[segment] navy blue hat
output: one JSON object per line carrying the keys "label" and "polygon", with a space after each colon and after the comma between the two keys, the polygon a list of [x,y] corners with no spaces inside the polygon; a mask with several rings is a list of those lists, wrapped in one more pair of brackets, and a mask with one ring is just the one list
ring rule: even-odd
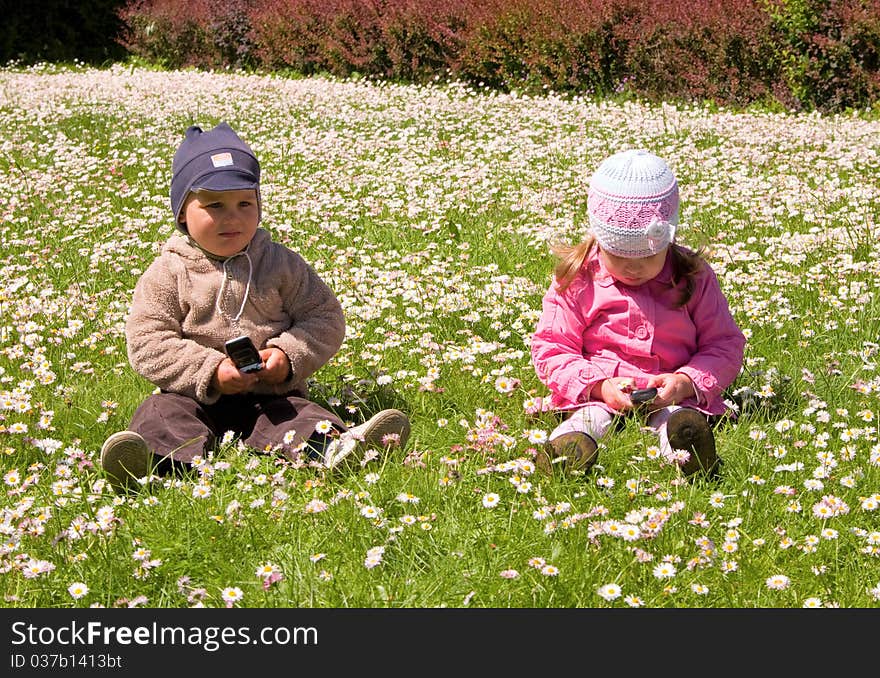
{"label": "navy blue hat", "polygon": [[171,205],[178,227],[185,231],[185,226],[177,222],[186,198],[191,191],[201,189],[220,191],[255,189],[259,200],[260,165],[252,150],[227,123],[222,122],[206,133],[198,126],[189,127],[173,159],[170,193]]}

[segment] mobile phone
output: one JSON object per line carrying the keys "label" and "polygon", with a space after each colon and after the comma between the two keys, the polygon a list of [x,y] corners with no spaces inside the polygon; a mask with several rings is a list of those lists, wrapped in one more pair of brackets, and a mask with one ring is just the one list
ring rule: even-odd
{"label": "mobile phone", "polygon": [[227,354],[239,370],[246,373],[255,372],[261,370],[263,366],[261,357],[259,353],[251,340],[248,336],[243,335],[225,342],[225,349]]}
{"label": "mobile phone", "polygon": [[631,401],[636,404],[641,403],[647,403],[653,400],[656,396],[658,391],[657,388],[647,388],[643,389],[638,389],[631,392],[630,397]]}

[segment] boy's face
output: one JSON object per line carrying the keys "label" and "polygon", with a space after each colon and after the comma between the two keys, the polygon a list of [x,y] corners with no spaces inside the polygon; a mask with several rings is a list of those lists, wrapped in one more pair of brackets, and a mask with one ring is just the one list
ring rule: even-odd
{"label": "boy's face", "polygon": [[188,194],[179,221],[185,223],[188,234],[205,250],[217,256],[228,257],[241,251],[249,244],[257,229],[259,221],[259,210],[255,189],[217,192],[204,190]]}

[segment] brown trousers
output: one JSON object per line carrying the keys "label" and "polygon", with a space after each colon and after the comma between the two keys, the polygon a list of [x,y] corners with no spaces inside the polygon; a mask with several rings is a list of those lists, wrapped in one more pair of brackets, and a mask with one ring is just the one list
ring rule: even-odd
{"label": "brown trousers", "polygon": [[[339,417],[315,403],[297,396],[282,396],[247,394],[224,395],[215,404],[207,405],[180,394],[163,392],[148,397],[133,414],[129,429],[141,435],[154,454],[176,462],[189,463],[197,455],[205,455],[227,431],[231,431],[247,445],[258,450],[276,449],[292,460],[310,452],[308,447],[302,453],[295,450],[303,441],[309,441],[313,449],[321,451],[326,440],[324,436],[314,430],[319,421],[328,420],[337,431],[345,431],[346,427]],[[285,435],[291,431],[296,431],[289,442],[284,442]]]}

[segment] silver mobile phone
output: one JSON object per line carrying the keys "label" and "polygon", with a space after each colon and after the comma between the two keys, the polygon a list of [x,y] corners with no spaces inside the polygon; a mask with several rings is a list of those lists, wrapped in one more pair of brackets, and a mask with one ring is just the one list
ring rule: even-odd
{"label": "silver mobile phone", "polygon": [[246,373],[260,371],[263,367],[262,360],[259,353],[251,340],[248,336],[240,336],[225,342],[225,349],[227,354],[239,370]]}

